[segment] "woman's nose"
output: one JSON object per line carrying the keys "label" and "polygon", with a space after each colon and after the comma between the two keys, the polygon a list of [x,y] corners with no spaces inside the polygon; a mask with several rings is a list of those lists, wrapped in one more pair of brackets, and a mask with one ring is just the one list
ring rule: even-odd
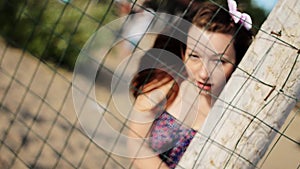
{"label": "woman's nose", "polygon": [[207,80],[209,79],[210,74],[208,69],[209,67],[207,64],[203,63],[202,63],[199,70],[199,74],[201,79],[206,81]]}

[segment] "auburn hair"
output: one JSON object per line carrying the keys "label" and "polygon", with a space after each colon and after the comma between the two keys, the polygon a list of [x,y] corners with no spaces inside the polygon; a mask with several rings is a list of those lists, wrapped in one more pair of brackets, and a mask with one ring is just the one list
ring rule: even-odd
{"label": "auburn hair", "polygon": [[199,6],[199,7],[198,11],[194,17],[192,21],[192,23],[196,26],[200,28],[202,28],[208,31],[229,34],[233,36],[233,43],[236,54],[236,61],[235,65],[239,64],[251,43],[253,38],[253,35],[251,30],[247,30],[245,27],[238,23],[234,23],[233,19],[232,18],[227,9],[224,9],[223,7],[207,2],[206,2]]}
{"label": "auburn hair", "polygon": [[[158,35],[153,45],[153,49],[162,49],[173,54],[174,55],[167,55],[153,56],[151,48],[142,58],[140,64],[140,68],[152,62],[148,60],[154,57],[161,62],[154,62],[159,66],[143,70],[134,77],[131,84],[131,90],[135,98],[142,94],[150,92],[172,81],[174,82],[173,86],[166,96],[167,102],[163,105],[165,109],[172,103],[178,94],[180,84],[187,75],[186,71],[183,65],[178,66],[168,62],[168,61],[173,59],[164,57],[178,57],[183,63],[185,50],[186,50],[186,44],[172,37],[167,36],[163,34]],[[227,9],[209,2],[203,2],[205,3],[200,3],[196,10],[189,11],[184,18],[185,19],[198,27],[208,31],[233,35],[234,48],[236,53],[236,61],[235,65],[239,64],[252,41],[253,36],[251,30],[248,30],[238,23],[236,24],[231,17]],[[166,66],[174,68],[176,70],[170,73],[166,67]],[[163,82],[156,85],[156,81]],[[184,40],[187,41],[187,35]],[[188,31],[186,30],[186,35]]]}

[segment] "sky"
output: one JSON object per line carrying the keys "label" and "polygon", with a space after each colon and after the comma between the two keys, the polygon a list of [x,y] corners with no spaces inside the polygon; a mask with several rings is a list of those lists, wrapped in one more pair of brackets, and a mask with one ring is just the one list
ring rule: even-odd
{"label": "sky", "polygon": [[253,0],[253,3],[257,4],[257,6],[259,6],[263,8],[268,12],[270,12],[276,4],[277,2],[277,0]]}

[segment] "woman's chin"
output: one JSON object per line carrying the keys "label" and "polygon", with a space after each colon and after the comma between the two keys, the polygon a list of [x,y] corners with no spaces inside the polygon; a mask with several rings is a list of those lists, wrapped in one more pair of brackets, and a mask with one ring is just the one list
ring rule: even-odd
{"label": "woman's chin", "polygon": [[212,95],[211,91],[202,89],[199,88],[199,94],[202,95],[207,96],[211,96]]}

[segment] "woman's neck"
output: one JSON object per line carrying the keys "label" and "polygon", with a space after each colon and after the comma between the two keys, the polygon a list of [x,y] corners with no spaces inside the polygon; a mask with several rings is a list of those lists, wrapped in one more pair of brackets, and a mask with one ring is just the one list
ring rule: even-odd
{"label": "woman's neck", "polygon": [[196,89],[191,86],[187,84],[184,84],[180,86],[180,88],[179,92],[174,102],[165,110],[167,111],[179,120],[183,122],[187,125],[196,130],[199,130],[202,126],[211,109],[214,102],[211,98],[210,93],[200,94],[196,91],[200,91],[196,88]]}
{"label": "woman's neck", "polygon": [[207,93],[203,94],[199,94],[199,110],[203,110],[202,111],[205,115],[209,115],[208,114],[216,101],[217,100],[213,98],[210,93]]}

